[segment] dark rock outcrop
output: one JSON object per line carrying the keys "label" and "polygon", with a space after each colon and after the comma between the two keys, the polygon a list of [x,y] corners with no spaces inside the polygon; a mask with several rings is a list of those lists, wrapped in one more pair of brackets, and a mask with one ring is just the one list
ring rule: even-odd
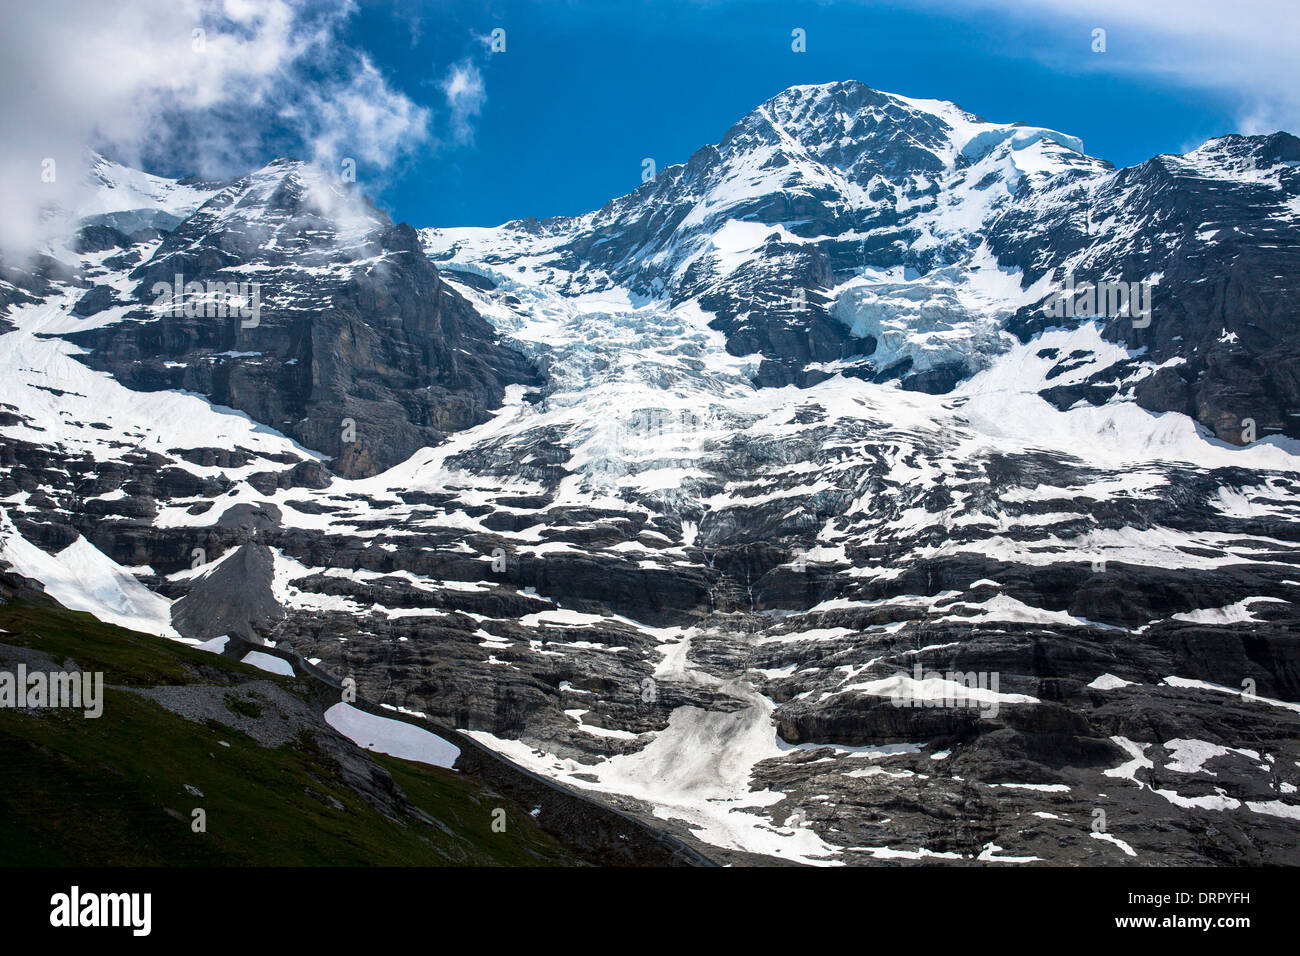
{"label": "dark rock outcrop", "polygon": [[[91,351],[84,360],[135,390],[179,389],[204,394],[215,403],[235,408],[331,457],[334,471],[351,477],[373,474],[406,459],[421,446],[440,444],[445,435],[483,421],[511,383],[539,384],[539,372],[529,360],[505,344],[456,292],[444,284],[422,252],[414,229],[394,224],[362,199],[300,163],[282,159],[224,189],[168,234],[154,254],[132,272],[139,309],[123,322],[68,336]],[[104,293],[93,289],[78,307],[87,314],[106,306]],[[243,292],[204,294],[210,283],[250,283]],[[177,277],[195,293],[182,293],[194,315],[170,298]]]}

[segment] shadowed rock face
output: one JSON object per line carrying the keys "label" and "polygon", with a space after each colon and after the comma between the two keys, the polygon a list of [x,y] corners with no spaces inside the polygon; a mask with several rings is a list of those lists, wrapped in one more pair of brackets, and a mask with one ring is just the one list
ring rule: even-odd
{"label": "shadowed rock face", "polygon": [[[1026,284],[1047,273],[1062,278],[1068,267],[1078,281],[1139,280],[1155,276],[1150,327],[1136,328],[1130,318],[1109,319],[1105,337],[1145,351],[1146,371],[1116,367],[1094,376],[1099,388],[1084,396],[1063,393],[1055,402],[1065,408],[1082,397],[1097,405],[1117,394],[1130,396],[1151,411],[1178,411],[1199,421],[1224,441],[1245,445],[1243,419],[1253,419],[1257,438],[1277,433],[1300,438],[1300,380],[1296,373],[1300,349],[1300,140],[1286,132],[1265,136],[1223,136],[1184,156],[1162,156],[1098,179],[1082,179],[1056,187],[1048,200],[1013,208],[991,229],[989,241],[1002,263],[1024,269]],[[1009,327],[1024,341],[1048,326],[1072,323],[1044,316],[1038,305],[1020,310]]]}
{"label": "shadowed rock face", "polygon": [[185,595],[172,606],[172,623],[183,636],[205,641],[228,635],[253,640],[259,630],[283,618],[284,612],[272,593],[273,557],[264,545],[248,544],[239,547],[214,568],[200,572]]}
{"label": "shadowed rock face", "polygon": [[[135,308],[127,320],[70,336],[91,350],[85,361],[139,390],[180,389],[206,395],[215,403],[238,409],[330,457],[336,473],[353,477],[373,474],[409,457],[417,448],[439,444],[445,435],[483,421],[511,383],[537,384],[538,372],[524,356],[498,342],[495,332],[440,277],[421,251],[414,229],[392,223],[364,200],[297,162],[280,160],[222,190],[162,240],[155,253],[133,271]],[[155,283],[174,285],[178,274],[186,282],[258,282],[257,315],[176,315],[170,305],[156,306]],[[89,292],[78,306],[84,312],[109,303]]]}

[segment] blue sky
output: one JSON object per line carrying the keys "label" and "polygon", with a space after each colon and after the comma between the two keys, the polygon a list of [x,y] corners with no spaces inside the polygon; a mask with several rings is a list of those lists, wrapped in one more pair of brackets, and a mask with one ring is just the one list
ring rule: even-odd
{"label": "blue sky", "polygon": [[[1245,102],[1233,91],[1208,91],[1144,70],[1144,51],[1161,40],[1160,31],[1100,18],[1038,17],[976,5],[784,2],[528,2],[501,0],[487,3],[363,4],[347,26],[347,42],[368,51],[397,88],[431,110],[437,142],[395,165],[377,184],[380,204],[416,225],[492,225],[511,218],[581,213],[637,186],[643,157],[652,157],[660,167],[683,161],[702,144],[717,142],[730,125],[766,98],[793,84],[853,78],[885,91],[950,100],[991,120],[1047,126],[1081,136],[1089,152],[1120,165],[1132,165],[1160,152],[1183,151],[1212,136],[1238,129]],[[480,112],[470,121],[471,139],[458,138],[443,128],[448,109],[441,83],[449,64],[468,61],[479,72],[483,92]],[[497,26],[506,30],[506,52],[490,55],[480,39]],[[1092,52],[1093,20],[1107,28],[1105,53]],[[807,53],[791,52],[791,30],[799,26],[807,33]]]}

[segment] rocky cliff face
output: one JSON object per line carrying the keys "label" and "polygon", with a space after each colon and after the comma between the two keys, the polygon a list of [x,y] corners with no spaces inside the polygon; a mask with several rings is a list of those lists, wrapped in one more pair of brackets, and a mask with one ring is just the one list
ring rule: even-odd
{"label": "rocky cliff face", "polygon": [[[733,862],[1278,863],[1300,860],[1300,620],[1295,603],[1300,524],[1300,449],[1271,425],[1291,417],[1284,356],[1295,336],[1286,276],[1295,181],[1290,137],[1230,138],[1117,172],[1061,132],[985,122],[949,104],[891,96],[851,83],[790,89],[747,116],[718,143],[588,216],[473,230],[436,229],[415,235],[340,193],[326,203],[302,167],[284,162],[208,192],[172,226],[155,216],[93,223],[62,260],[69,274],[14,300],[0,342],[0,558],[65,601],[196,640],[227,632],[293,649],[378,703],[420,711],[521,764]],[[157,314],[147,294],[174,273],[264,283],[260,323]],[[1042,313],[1067,271],[1080,283],[1157,278],[1148,327],[1125,317]],[[341,417],[355,419],[357,451],[342,444]],[[1243,445],[1240,418],[1254,417],[1259,432]]]}
{"label": "rocky cliff face", "polygon": [[[1136,327],[1130,317],[1108,317],[1105,337],[1142,353],[1147,366],[1134,376],[1130,362],[1095,375],[1086,399],[1096,405],[1121,395],[1154,412],[1177,411],[1192,417],[1226,441],[1239,445],[1272,434],[1300,437],[1300,397],[1293,372],[1300,321],[1297,294],[1297,241],[1300,231],[1300,140],[1285,132],[1267,136],[1228,136],[1212,141],[1185,156],[1160,156],[1131,169],[1055,187],[1045,199],[1008,212],[994,227],[989,240],[1001,262],[1024,269],[1026,281],[1071,273],[1081,281],[1133,281],[1158,276],[1148,326]],[[1024,306],[1009,326],[1024,340],[1053,322],[1038,309]],[[1056,404],[1073,404],[1079,393],[1046,396]],[[1256,423],[1246,438],[1246,419]]]}
{"label": "rocky cliff face", "polygon": [[[374,473],[402,461],[421,446],[438,444],[446,434],[483,422],[511,382],[538,383],[538,371],[523,356],[498,342],[494,331],[442,280],[422,252],[413,229],[392,222],[355,193],[300,162],[280,160],[225,187],[147,250],[129,246],[126,254],[141,260],[128,274],[126,294],[115,298],[113,287],[102,282],[79,300],[75,312],[93,319],[116,307],[121,317],[67,336],[89,350],[85,360],[134,390],[185,390],[205,395],[215,403],[237,409],[328,456],[336,473],[355,477]],[[205,291],[211,283],[244,284],[237,304]],[[196,284],[195,294],[173,297],[169,287]]]}

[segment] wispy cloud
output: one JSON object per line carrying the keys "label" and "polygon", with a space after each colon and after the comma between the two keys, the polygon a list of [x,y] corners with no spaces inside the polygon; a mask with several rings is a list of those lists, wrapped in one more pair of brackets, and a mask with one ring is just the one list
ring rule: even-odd
{"label": "wispy cloud", "polygon": [[[1236,109],[1238,132],[1300,131],[1300,17],[1294,0],[1091,0],[1086,5],[1073,0],[923,0],[931,9],[966,18],[1003,14],[1011,20],[1078,31],[1080,56],[1076,61],[1052,60],[1060,69],[1086,71],[1109,70],[1213,93]],[[1091,55],[1089,40],[1093,28],[1107,30],[1107,53],[1103,56]]]}
{"label": "wispy cloud", "polygon": [[453,66],[448,72],[443,82],[442,87],[450,113],[449,121],[453,136],[460,143],[470,142],[473,137],[472,120],[477,117],[486,101],[486,90],[480,70],[472,61],[466,60]]}
{"label": "wispy cloud", "polygon": [[[184,161],[187,171],[207,175],[230,175],[265,157],[268,138],[325,163],[347,156],[381,170],[428,136],[428,112],[388,84],[367,57],[341,43],[340,33],[355,5],[301,0],[138,0],[127,3],[102,3],[91,0],[43,0],[39,3],[8,5],[0,38],[0,79],[6,91],[0,161],[0,250],[29,250],[43,237],[42,210],[50,204],[72,205],[88,147],[102,149],[129,163],[161,155]],[[45,159],[57,161],[55,182],[42,181]]]}
{"label": "wispy cloud", "polygon": [[344,82],[306,90],[296,102],[303,127],[314,131],[311,140],[313,159],[323,163],[334,163],[344,154],[385,169],[401,153],[425,140],[428,130],[428,110],[418,106],[403,94],[390,88],[368,57],[361,57],[358,66]]}

